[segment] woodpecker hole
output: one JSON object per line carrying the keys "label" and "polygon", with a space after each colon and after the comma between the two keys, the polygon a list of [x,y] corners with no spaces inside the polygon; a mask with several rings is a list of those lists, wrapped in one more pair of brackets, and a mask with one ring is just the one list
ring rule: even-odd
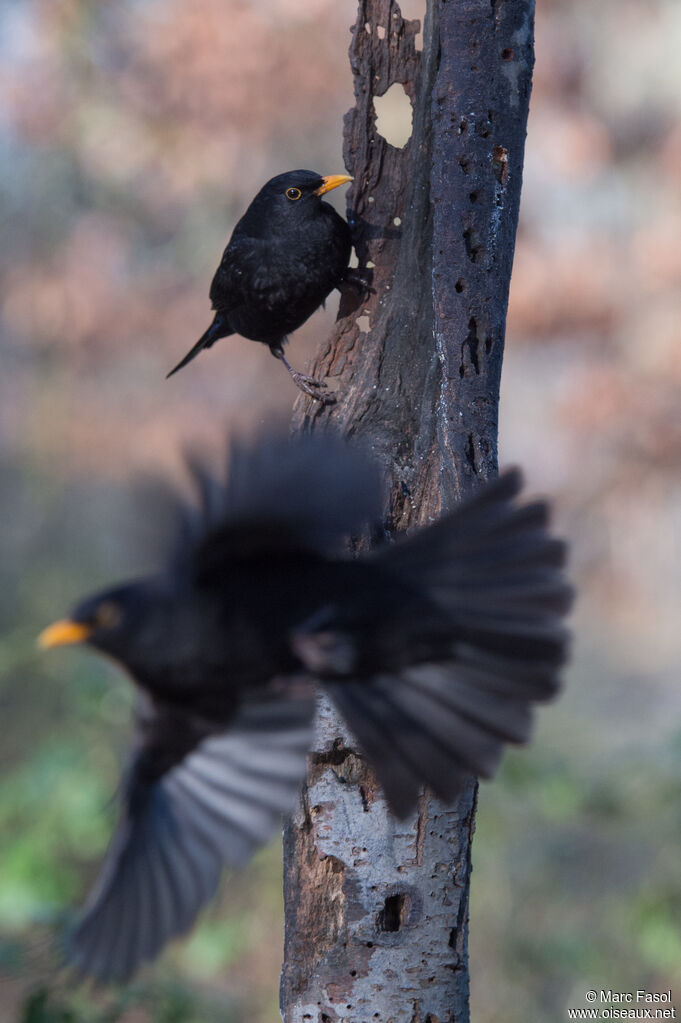
{"label": "woodpecker hole", "polygon": [[508,150],[504,147],[500,145],[494,145],[492,155],[492,162],[495,175],[500,185],[505,185],[508,177],[508,165],[509,157]]}
{"label": "woodpecker hole", "polygon": [[402,149],[410,139],[412,132],[412,104],[402,85],[394,82],[382,97],[374,97],[374,107],[376,114],[376,125],[378,131],[388,144],[397,149]]}
{"label": "woodpecker hole", "polygon": [[403,893],[398,893],[386,897],[383,909],[377,915],[376,925],[378,930],[390,933],[398,932],[402,928],[406,921],[409,913],[410,903],[408,896]]}

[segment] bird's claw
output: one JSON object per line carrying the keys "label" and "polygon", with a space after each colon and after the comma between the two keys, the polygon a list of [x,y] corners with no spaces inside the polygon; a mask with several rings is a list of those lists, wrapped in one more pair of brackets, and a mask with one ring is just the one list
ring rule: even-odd
{"label": "bird's claw", "polygon": [[328,386],[325,382],[298,371],[291,372],[292,380],[301,391],[316,400],[326,404],[331,404],[336,402],[336,396],[328,390]]}
{"label": "bird's claw", "polygon": [[352,268],[347,268],[339,285],[339,290],[343,293],[349,293],[361,298],[365,298],[376,292],[372,287],[373,274],[371,268],[350,267]]}

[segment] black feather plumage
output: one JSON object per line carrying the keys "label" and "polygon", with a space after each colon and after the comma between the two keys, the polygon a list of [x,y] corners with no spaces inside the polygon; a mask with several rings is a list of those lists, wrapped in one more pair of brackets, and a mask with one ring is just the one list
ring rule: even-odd
{"label": "black feather plumage", "polygon": [[218,340],[236,333],[269,346],[273,354],[284,363],[297,386],[312,397],[323,399],[326,385],[292,369],[283,351],[290,333],[298,329],[324,302],[333,289],[359,282],[357,275],[348,269],[352,243],[350,227],[321,196],[331,189],[350,180],[347,175],[323,176],[308,170],[297,170],[276,176],[264,185],[236,226],[212,282],[210,296],[215,315],[209,328],[167,376],[172,376]]}
{"label": "black feather plumage", "polygon": [[376,523],[382,506],[380,476],[364,457],[330,436],[287,441],[271,434],[252,445],[234,445],[225,480],[193,461],[198,500],[191,508],[178,504],[178,541],[160,574],[90,597],[45,635],[49,644],[77,635],[125,665],[141,693],[136,743],[125,780],[122,816],[97,885],[70,940],[70,960],[79,972],[105,980],[125,981],[140,963],[154,957],[169,939],[186,931],[215,889],[223,863],[241,863],[272,834],[281,815],[291,808],[303,777],[313,718],[315,681],[329,693],[375,770],[394,813],[410,813],[424,784],[444,800],[453,798],[472,773],[488,778],[495,771],[504,745],[528,740],[533,704],[554,696],[569,640],[563,622],[572,598],[564,574],[565,546],[550,535],[545,503],[518,504],[521,477],[514,471],[489,484],[440,521],[379,550],[351,560],[344,550],[343,539]]}

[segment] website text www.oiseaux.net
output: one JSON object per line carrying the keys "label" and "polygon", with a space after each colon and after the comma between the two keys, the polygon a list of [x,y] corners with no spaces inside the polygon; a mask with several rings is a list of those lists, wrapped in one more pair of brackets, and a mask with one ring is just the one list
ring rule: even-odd
{"label": "website text www.oiseaux.net", "polygon": [[590,1003],[588,1007],[567,1009],[567,1019],[572,1020],[677,1020],[676,1010],[672,1004],[672,991],[652,992],[640,989],[632,992],[624,992],[589,989],[585,995],[585,1000]]}

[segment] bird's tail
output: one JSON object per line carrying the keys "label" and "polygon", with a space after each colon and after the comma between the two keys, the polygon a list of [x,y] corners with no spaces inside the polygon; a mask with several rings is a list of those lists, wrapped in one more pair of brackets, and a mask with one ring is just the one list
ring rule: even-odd
{"label": "bird's tail", "polygon": [[[511,470],[434,525],[373,555],[373,560],[394,583],[396,592],[418,594],[418,606],[405,599],[403,629],[394,628],[383,644],[392,663],[386,671],[377,670],[370,679],[324,683],[373,766],[393,811],[402,816],[412,809],[424,783],[444,800],[452,800],[472,774],[488,777],[495,772],[505,743],[523,743],[529,739],[533,704],[557,694],[559,670],[567,655],[568,634],[562,621],[572,603],[572,590],[563,573],[566,546],[548,533],[548,507],[543,501],[517,506],[514,501],[522,486],[519,472]],[[346,662],[350,659],[347,647],[353,637],[344,637]]]}
{"label": "bird's tail", "polygon": [[180,362],[166,375],[166,380],[189,363],[204,349],[211,347],[216,341],[233,333],[226,324],[223,317],[217,313],[213,321],[210,326]]}

